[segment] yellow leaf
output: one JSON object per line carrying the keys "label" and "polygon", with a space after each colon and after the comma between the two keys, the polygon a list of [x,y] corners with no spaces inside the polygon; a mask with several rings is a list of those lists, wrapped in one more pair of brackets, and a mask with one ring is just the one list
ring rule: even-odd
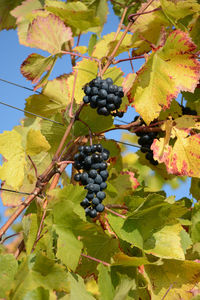
{"label": "yellow leaf", "polygon": [[38,154],[43,151],[47,151],[50,149],[50,145],[46,139],[41,133],[39,130],[30,129],[27,135],[26,153],[30,155],[34,155]]}
{"label": "yellow leaf", "polygon": [[26,163],[25,160],[25,155],[24,150],[22,146],[22,138],[20,134],[16,131],[15,130],[11,131],[6,131],[0,135],[0,152],[6,160],[3,164],[3,166],[0,166],[0,178],[1,180],[5,180],[7,184],[11,186],[12,188],[17,189],[22,185],[24,177],[24,168]]}

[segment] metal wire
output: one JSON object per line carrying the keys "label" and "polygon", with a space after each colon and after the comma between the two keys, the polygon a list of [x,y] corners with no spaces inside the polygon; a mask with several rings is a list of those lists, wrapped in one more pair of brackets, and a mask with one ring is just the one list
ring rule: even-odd
{"label": "metal wire", "polygon": [[27,90],[35,92],[39,94],[41,93],[37,91],[34,91],[34,89],[29,88],[22,85],[20,85],[16,83],[10,81],[0,78],[0,81],[7,83],[11,85],[13,85]]}
{"label": "metal wire", "polygon": [[0,188],[0,190],[14,193],[22,194],[27,195],[31,195],[31,193],[21,192],[13,190],[2,188]]}
{"label": "metal wire", "polygon": [[38,117],[51,122],[57,124],[62,125],[60,126],[64,126],[65,125],[61,123],[47,118],[36,114],[28,111],[26,110],[21,109],[17,107],[10,105],[4,102],[1,102],[0,100],[0,104],[1,104],[8,107],[12,108],[19,111],[24,112],[28,114],[32,115],[36,117]]}

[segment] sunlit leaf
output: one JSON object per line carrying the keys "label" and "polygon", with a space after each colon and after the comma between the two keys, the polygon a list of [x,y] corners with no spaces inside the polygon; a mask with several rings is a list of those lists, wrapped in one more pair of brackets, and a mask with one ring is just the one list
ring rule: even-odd
{"label": "sunlit leaf", "polygon": [[26,150],[27,154],[31,155],[36,155],[43,151],[47,151],[50,149],[50,145],[46,139],[41,133],[39,130],[36,130],[30,129],[28,133],[27,138]]}
{"label": "sunlit leaf", "polygon": [[134,105],[136,110],[142,117],[147,124],[159,116],[159,114],[162,108],[168,108],[172,99],[176,97],[180,91],[189,91],[193,92],[198,82],[200,75],[200,63],[196,60],[192,54],[196,47],[192,42],[187,34],[178,30],[176,30],[170,34],[164,46],[149,56],[148,60],[144,66],[140,69],[131,89],[129,96]]}
{"label": "sunlit leaf", "polygon": [[3,298],[7,298],[7,293],[10,289],[12,285],[14,277],[17,271],[18,266],[17,261],[13,255],[11,254],[8,254],[4,255],[0,255],[0,278],[1,282],[0,297]]}
{"label": "sunlit leaf", "polygon": [[16,27],[16,21],[14,17],[10,14],[11,9],[12,10],[20,4],[21,4],[22,0],[6,0],[8,1],[1,0],[0,3],[0,30],[7,29],[12,29]]}

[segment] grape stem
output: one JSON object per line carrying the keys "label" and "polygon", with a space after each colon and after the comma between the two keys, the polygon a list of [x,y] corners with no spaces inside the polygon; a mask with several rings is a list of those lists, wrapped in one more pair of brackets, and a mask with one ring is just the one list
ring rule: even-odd
{"label": "grape stem", "polygon": [[101,263],[106,266],[110,266],[110,264],[101,260],[88,255],[81,253],[81,257],[82,256],[91,260],[95,261],[99,263]]}
{"label": "grape stem", "polygon": [[114,211],[107,207],[105,207],[105,210],[108,211],[113,214],[121,218],[126,219],[126,217]]}

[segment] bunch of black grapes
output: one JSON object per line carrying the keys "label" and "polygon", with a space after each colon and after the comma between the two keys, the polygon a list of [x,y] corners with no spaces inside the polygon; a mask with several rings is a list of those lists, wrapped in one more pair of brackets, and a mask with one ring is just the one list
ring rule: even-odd
{"label": "bunch of black grapes", "polygon": [[103,148],[101,144],[94,144],[91,146],[86,146],[88,145],[78,147],[79,152],[75,154],[74,159],[74,167],[80,172],[74,175],[74,180],[80,182],[88,191],[86,197],[80,204],[85,210],[86,216],[90,216],[92,218],[96,217],[98,212],[99,213],[104,211],[104,206],[102,202],[106,195],[104,191],[107,187],[106,181],[108,177],[107,165],[106,161],[108,160],[109,156],[109,151]]}
{"label": "bunch of black grapes", "polygon": [[97,114],[107,116],[111,114],[111,115],[116,116],[122,118],[124,113],[122,111],[118,111],[122,102],[122,97],[124,97],[124,95],[123,88],[113,84],[113,80],[110,78],[104,79],[106,80],[101,79],[101,77],[97,77],[87,84],[84,88],[85,95],[83,98],[84,103],[86,104],[90,104],[91,108],[97,109]]}
{"label": "bunch of black grapes", "polygon": [[[153,152],[150,148],[152,144],[154,139],[157,137],[158,133],[156,132],[141,132],[137,131],[136,134],[139,138],[138,140],[138,144],[142,146],[141,147],[140,149],[142,153],[146,153],[145,158],[150,161],[151,164],[156,166],[157,164],[158,166],[158,161],[154,160],[153,156]],[[140,125],[141,127],[145,123],[141,117],[140,120]],[[134,119],[134,121],[137,121],[139,117],[140,116],[136,116]]]}

